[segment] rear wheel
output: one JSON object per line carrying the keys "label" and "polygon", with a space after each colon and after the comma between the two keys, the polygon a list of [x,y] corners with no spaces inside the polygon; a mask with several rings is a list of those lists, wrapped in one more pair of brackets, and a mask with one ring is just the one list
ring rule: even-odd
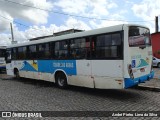
{"label": "rear wheel", "polygon": [[16,69],[15,68],[14,75],[15,73],[15,78],[18,79],[20,78],[19,71]]}
{"label": "rear wheel", "polygon": [[67,82],[66,75],[62,72],[58,72],[56,75],[55,79],[56,81],[57,86],[60,88],[66,88],[67,86]]}
{"label": "rear wheel", "polygon": [[159,64],[158,62],[157,67],[160,68],[160,63]]}

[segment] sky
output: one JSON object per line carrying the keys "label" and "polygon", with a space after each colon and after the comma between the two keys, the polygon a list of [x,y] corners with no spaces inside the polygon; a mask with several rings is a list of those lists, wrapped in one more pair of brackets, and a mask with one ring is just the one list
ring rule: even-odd
{"label": "sky", "polygon": [[14,36],[14,40],[15,40],[19,43],[25,42],[32,38],[49,35],[53,35],[53,32],[57,32],[69,29],[75,29],[88,30],[121,24],[137,24],[144,25],[150,28],[151,33],[155,33],[155,16],[160,17],[160,0],[153,0],[155,1],[149,0],[0,0],[0,46],[7,46],[11,44],[11,36],[10,23],[12,23]]}

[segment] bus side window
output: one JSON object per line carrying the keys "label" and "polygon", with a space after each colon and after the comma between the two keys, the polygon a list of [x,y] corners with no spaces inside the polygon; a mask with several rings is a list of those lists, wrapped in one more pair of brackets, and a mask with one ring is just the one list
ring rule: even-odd
{"label": "bus side window", "polygon": [[19,47],[18,50],[18,59],[22,60],[20,59],[26,59],[26,47]]}
{"label": "bus side window", "polygon": [[50,44],[48,43],[46,43],[45,46],[45,58],[49,59],[51,56],[50,48]]}
{"label": "bus side window", "polygon": [[68,57],[68,41],[61,41],[59,42],[55,42],[55,51],[54,56],[55,54],[55,59],[67,59]]}
{"label": "bus side window", "polygon": [[36,56],[40,59],[49,59],[50,57],[50,48],[49,43],[45,43],[43,44],[39,44],[38,46],[38,50],[37,55],[39,56]]}
{"label": "bus side window", "polygon": [[90,39],[88,38],[79,38],[77,39],[71,40],[70,43],[70,55],[72,59],[85,59],[90,58]]}
{"label": "bus side window", "polygon": [[96,58],[96,46],[95,48],[96,44],[96,37],[92,37],[91,40],[91,56],[92,58]]}
{"label": "bus side window", "polygon": [[118,59],[116,58],[121,57],[122,50],[121,45],[121,33],[119,32],[115,32],[117,33],[113,33],[101,35],[97,35],[96,37],[92,38],[92,57],[96,59],[111,59],[113,58]]}
{"label": "bus side window", "polygon": [[56,44],[54,42],[50,42],[50,58],[55,58],[54,51],[54,46],[55,48],[54,44]]}
{"label": "bus side window", "polygon": [[39,44],[38,47],[37,57],[40,59],[43,57],[44,53],[42,52],[44,52],[43,48],[43,44]]}
{"label": "bus side window", "polygon": [[12,59],[15,60],[17,59],[17,48],[13,48],[12,51]]}
{"label": "bus side window", "polygon": [[110,47],[112,43],[111,39],[111,35],[109,34],[105,35],[98,35],[96,38],[96,42],[95,46],[96,48],[96,52],[95,50],[96,56],[94,56],[98,59],[102,59],[111,57],[111,51]]}
{"label": "bus side window", "polygon": [[112,41],[111,54],[112,57],[121,57],[121,52],[122,50],[121,45],[122,39],[121,38],[121,34],[119,33],[115,33],[113,34],[112,35]]}
{"label": "bus side window", "polygon": [[86,47],[85,45],[86,49],[86,58],[89,59],[91,58],[91,51],[90,38],[86,38]]}
{"label": "bus side window", "polygon": [[121,34],[119,33],[114,33],[116,34],[112,34],[112,45],[121,45]]}
{"label": "bus side window", "polygon": [[31,59],[37,59],[37,52],[36,45],[33,45],[29,46],[28,54],[28,58]]}

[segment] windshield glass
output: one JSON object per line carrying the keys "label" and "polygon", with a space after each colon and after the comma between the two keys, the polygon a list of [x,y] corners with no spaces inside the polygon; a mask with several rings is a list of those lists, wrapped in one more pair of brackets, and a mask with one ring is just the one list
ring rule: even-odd
{"label": "windshield glass", "polygon": [[0,57],[5,57],[5,49],[0,49]]}
{"label": "windshield glass", "polygon": [[134,46],[134,47],[147,45],[151,45],[151,42],[150,33],[149,29],[142,27],[134,26],[130,26],[129,29],[129,46]]}

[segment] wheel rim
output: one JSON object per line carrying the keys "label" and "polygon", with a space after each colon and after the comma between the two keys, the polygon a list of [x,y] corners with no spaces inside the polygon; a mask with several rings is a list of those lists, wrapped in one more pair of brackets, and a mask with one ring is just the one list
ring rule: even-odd
{"label": "wheel rim", "polygon": [[65,79],[59,77],[58,80],[59,87],[60,86],[64,86],[65,82]]}

